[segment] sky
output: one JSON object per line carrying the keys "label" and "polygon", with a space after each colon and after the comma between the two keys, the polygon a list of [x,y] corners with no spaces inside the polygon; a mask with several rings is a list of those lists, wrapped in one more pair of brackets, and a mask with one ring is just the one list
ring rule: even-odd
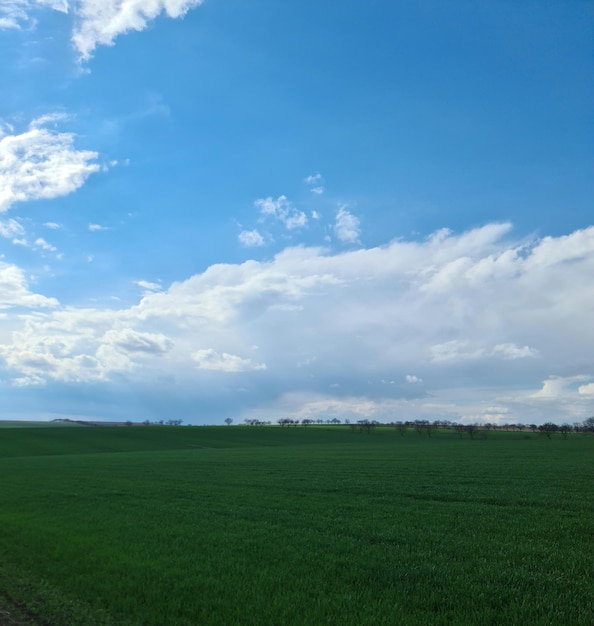
{"label": "sky", "polygon": [[303,418],[392,421],[420,419],[502,423],[578,422],[594,414],[594,165],[592,4],[585,0],[342,0],[0,0],[0,386],[3,419],[181,420],[189,424],[222,424],[224,420]]}

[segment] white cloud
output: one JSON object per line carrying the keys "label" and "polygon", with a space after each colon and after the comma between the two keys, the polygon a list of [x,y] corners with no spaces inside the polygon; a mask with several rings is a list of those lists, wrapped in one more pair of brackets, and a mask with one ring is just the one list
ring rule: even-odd
{"label": "white cloud", "polygon": [[0,220],[0,236],[7,238],[15,238],[13,237],[21,238],[25,235],[25,231],[22,225],[18,221],[11,218],[6,220]]}
{"label": "white cloud", "polygon": [[20,29],[33,21],[33,17],[39,8],[46,7],[64,13],[71,13],[74,18],[74,30],[72,36],[72,42],[82,60],[88,60],[99,45],[113,45],[117,37],[130,31],[143,31],[148,23],[163,14],[171,18],[182,18],[189,10],[202,4],[203,0],[3,0],[0,6],[0,29]]}
{"label": "white cloud", "polygon": [[21,134],[4,135],[0,140],[0,212],[8,210],[14,203],[38,199],[49,199],[69,194],[83,185],[89,175],[100,169],[96,161],[98,153],[86,150],[78,150],[74,148],[75,136],[71,133],[59,132],[41,127],[39,118],[30,123],[28,130]]}
{"label": "white cloud", "polygon": [[320,173],[316,173],[308,176],[303,180],[310,188],[310,192],[316,195],[322,195],[326,189],[323,185],[323,177]]}
{"label": "white cloud", "polygon": [[334,231],[337,238],[344,243],[357,243],[360,235],[360,223],[359,219],[348,211],[344,205],[338,210],[334,227]]}
{"label": "white cloud", "polygon": [[58,305],[57,300],[33,293],[29,289],[28,283],[25,277],[23,270],[14,265],[2,262],[0,262],[0,309],[15,307],[40,308],[54,307]]}
{"label": "white cloud", "polygon": [[293,204],[284,195],[280,195],[276,200],[271,197],[256,200],[254,204],[260,211],[263,216],[271,216],[283,223],[288,230],[299,228],[306,226],[308,222],[307,216],[301,211],[297,210]]}
{"label": "white cloud", "polygon": [[56,252],[58,249],[54,246],[50,244],[42,238],[37,238],[34,243],[34,246],[43,250],[51,252]]}
{"label": "white cloud", "polygon": [[[63,307],[29,291],[21,269],[5,265],[10,275],[3,282],[18,287],[4,303],[37,307],[54,305],[54,311],[35,310],[0,324],[0,349],[12,376],[22,385],[54,380],[108,382],[123,376],[150,390],[173,385],[180,396],[212,392],[236,411],[304,414],[316,410],[392,420],[401,416],[471,420],[541,422],[550,419],[582,419],[591,413],[594,331],[590,318],[594,305],[594,291],[586,288],[594,274],[594,226],[562,237],[516,242],[509,239],[509,225],[490,225],[457,235],[443,230],[422,241],[394,241],[384,246],[334,254],[319,248],[289,247],[268,261],[212,265],[206,271],[143,296],[136,305],[121,309]],[[233,388],[215,382],[230,370],[236,373],[232,384],[245,390],[235,405]],[[369,383],[399,379],[403,384]],[[258,386],[250,385],[257,369]]]}
{"label": "white cloud", "polygon": [[537,356],[538,352],[528,346],[519,347],[511,343],[506,343],[504,344],[499,344],[494,347],[491,353],[494,356],[500,356],[504,359],[511,360],[526,358],[533,358]]}
{"label": "white cloud", "polygon": [[164,335],[159,333],[139,332],[130,328],[126,328],[121,330],[110,330],[106,332],[102,339],[104,343],[124,352],[139,353],[144,353],[160,355],[170,351],[173,347],[173,342]]}
{"label": "white cloud", "polygon": [[200,369],[225,372],[242,372],[254,370],[263,370],[267,369],[265,364],[255,363],[250,359],[242,358],[236,355],[230,354],[225,352],[219,353],[212,349],[201,349],[192,354],[192,357]]}
{"label": "white cloud", "polygon": [[249,231],[243,231],[239,233],[238,237],[239,241],[243,246],[248,247],[259,247],[264,245],[264,239],[260,233],[256,230]]}
{"label": "white cloud", "polygon": [[307,176],[304,180],[305,183],[309,185],[315,185],[321,182],[322,182],[323,178],[321,174],[319,172],[312,175]]}
{"label": "white cloud", "polygon": [[30,12],[37,7],[45,6],[58,11],[66,13],[68,10],[68,0],[2,0],[0,7],[0,30],[7,29],[20,29],[31,21]]}
{"label": "white cloud", "polygon": [[578,392],[580,395],[593,396],[594,396],[594,383],[589,383],[589,384],[578,387]]}
{"label": "white cloud", "polygon": [[179,18],[184,16],[189,10],[202,4],[203,0],[80,0],[74,4],[77,23],[72,39],[74,45],[83,60],[88,59],[98,45],[112,45],[118,36],[132,30],[137,31],[144,30],[148,23],[163,13],[172,18]]}
{"label": "white cloud", "polygon": [[151,282],[142,280],[140,280],[135,283],[136,284],[147,291],[148,292],[162,291],[162,286],[158,283]]}
{"label": "white cloud", "polygon": [[61,228],[60,224],[53,222],[47,222],[43,224],[43,226],[49,229],[56,230]]}
{"label": "white cloud", "polygon": [[[541,389],[531,395],[532,398],[545,399],[557,399],[572,393],[578,385],[578,383],[591,378],[586,375],[579,375],[577,376],[562,377],[560,376],[552,376],[548,379],[543,381]],[[584,395],[582,389],[589,387],[590,385],[578,386],[578,393]]]}
{"label": "white cloud", "polygon": [[94,223],[90,223],[88,226],[88,230],[94,232],[110,230],[110,227],[105,226]]}

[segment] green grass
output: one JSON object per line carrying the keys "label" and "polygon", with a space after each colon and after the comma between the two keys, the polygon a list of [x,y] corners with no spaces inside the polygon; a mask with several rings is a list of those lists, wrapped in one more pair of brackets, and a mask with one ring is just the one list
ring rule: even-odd
{"label": "green grass", "polygon": [[91,626],[95,624],[167,625],[228,624],[420,624],[591,625],[594,621],[592,595],[594,486],[593,482],[594,436],[572,435],[566,440],[514,433],[497,433],[472,441],[444,431],[428,438],[381,428],[370,435],[355,433],[346,428],[122,427],[117,428],[4,430],[0,438],[0,588],[28,611],[43,616],[46,624]]}

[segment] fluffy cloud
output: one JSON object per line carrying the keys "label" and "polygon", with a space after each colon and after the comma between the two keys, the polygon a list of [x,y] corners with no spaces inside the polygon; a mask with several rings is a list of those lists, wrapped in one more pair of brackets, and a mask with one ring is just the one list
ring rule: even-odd
{"label": "fluffy cloud", "polygon": [[264,245],[264,239],[260,233],[256,230],[249,231],[243,231],[239,233],[238,237],[239,241],[243,246],[248,247],[259,247]]}
{"label": "fluffy cloud", "polygon": [[301,211],[297,210],[293,204],[284,195],[280,195],[276,200],[271,197],[256,200],[254,204],[260,211],[263,217],[270,216],[282,222],[287,229],[290,230],[306,226],[308,222],[307,216]]}
{"label": "fluffy cloud", "polygon": [[74,146],[75,136],[71,133],[60,132],[43,127],[49,118],[34,120],[23,134],[6,134],[0,138],[0,212],[8,210],[14,203],[31,200],[53,198],[69,194],[83,185],[89,175],[100,169],[96,161],[98,153],[86,150],[77,150]]}
{"label": "fluffy cloud", "polygon": [[112,45],[118,36],[127,32],[144,30],[148,23],[164,13],[171,18],[182,18],[189,10],[202,4],[203,0],[4,0],[0,6],[0,29],[19,29],[30,22],[37,9],[45,7],[64,13],[72,13],[74,20],[74,30],[72,36],[72,43],[83,61],[89,59],[98,45]]}
{"label": "fluffy cloud", "polygon": [[23,270],[14,265],[2,262],[0,262],[0,309],[4,309],[15,307],[40,308],[55,307],[59,304],[56,299],[50,298],[31,292],[24,274]]}
{"label": "fluffy cloud", "polygon": [[146,27],[147,23],[164,13],[171,18],[178,18],[183,16],[191,9],[202,4],[203,0],[81,0],[73,2],[77,23],[72,39],[75,47],[83,59],[88,59],[98,45],[112,45],[118,36],[131,30],[140,31]]}
{"label": "fluffy cloud", "polygon": [[344,243],[354,243],[358,242],[360,234],[360,223],[359,219],[348,211],[344,205],[338,210],[334,227],[334,231],[337,238]]}
{"label": "fluffy cloud", "polygon": [[[594,291],[585,288],[594,273],[594,226],[562,237],[513,242],[508,224],[492,224],[457,235],[443,230],[422,241],[396,241],[384,246],[333,254],[321,248],[289,247],[269,261],[212,265],[207,270],[159,291],[145,293],[136,305],[120,310],[63,308],[26,314],[12,320],[13,334],[4,333],[1,352],[13,378],[21,385],[53,380],[110,382],[124,378],[153,391],[176,388],[176,393],[211,397],[213,406],[225,405],[232,415],[307,414],[317,411],[394,419],[398,416],[474,420],[540,422],[550,419],[584,418],[591,409],[594,333],[590,318],[594,303]],[[22,285],[20,303],[27,294],[32,306],[50,306],[48,299],[28,293],[22,272],[16,281]]]}

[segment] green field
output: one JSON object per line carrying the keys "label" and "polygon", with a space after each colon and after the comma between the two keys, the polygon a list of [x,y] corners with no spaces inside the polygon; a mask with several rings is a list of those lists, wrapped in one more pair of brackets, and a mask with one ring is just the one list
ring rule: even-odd
{"label": "green field", "polygon": [[157,626],[216,624],[358,625],[471,624],[590,626],[594,623],[593,583],[594,541],[594,436],[579,434],[548,439],[537,434],[496,432],[470,441],[445,430],[423,438],[413,431],[402,437],[393,429],[378,428],[367,436],[343,426],[298,428],[260,427],[178,427],[6,429],[0,432],[0,593],[40,624],[63,626],[105,624]]}

